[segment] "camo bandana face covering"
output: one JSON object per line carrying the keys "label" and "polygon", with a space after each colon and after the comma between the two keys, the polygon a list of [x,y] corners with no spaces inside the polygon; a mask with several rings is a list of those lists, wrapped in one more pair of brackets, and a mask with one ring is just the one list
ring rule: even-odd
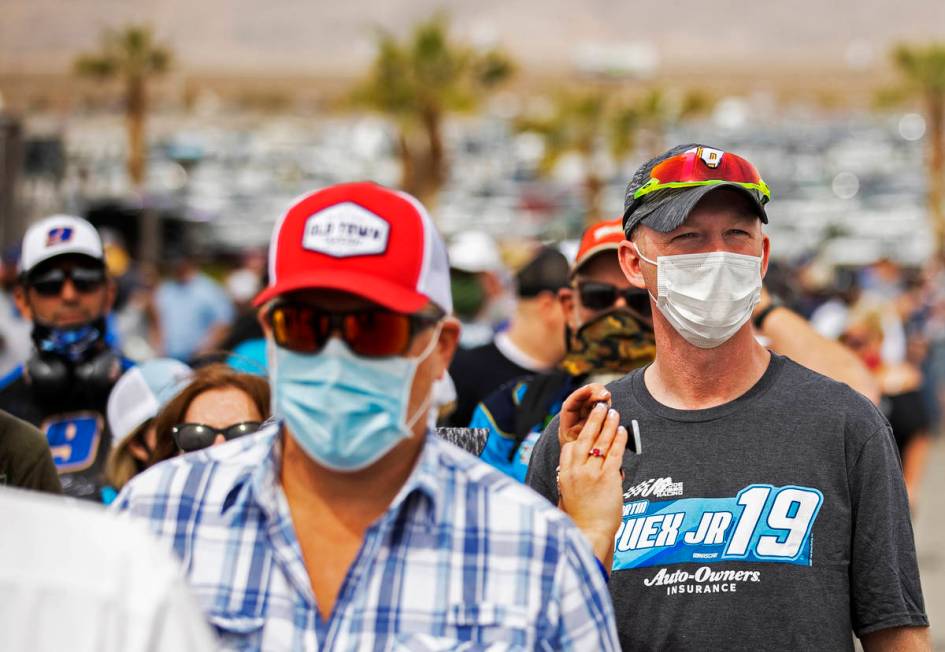
{"label": "camo bandana face covering", "polygon": [[575,376],[593,373],[607,372],[623,374],[651,362],[655,356],[655,340],[652,330],[642,325],[636,316],[626,309],[618,308],[601,314],[583,325],[576,332],[570,333],[568,343],[568,352],[562,362],[562,368],[570,374]]}

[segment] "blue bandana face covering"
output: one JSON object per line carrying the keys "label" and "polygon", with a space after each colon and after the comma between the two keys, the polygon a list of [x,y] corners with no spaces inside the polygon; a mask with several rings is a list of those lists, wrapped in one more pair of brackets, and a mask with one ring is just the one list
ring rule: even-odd
{"label": "blue bandana face covering", "polygon": [[412,436],[412,427],[428,410],[431,397],[427,397],[416,413],[408,417],[407,413],[410,394],[417,368],[421,362],[431,355],[438,341],[440,329],[438,325],[426,349],[417,358],[393,357],[375,359],[357,356],[338,337],[332,337],[319,354],[314,355],[297,353],[269,343],[274,414],[285,421],[293,437],[312,459],[324,466],[339,471],[356,471],[367,467],[382,457],[401,441]]}
{"label": "blue bandana face covering", "polygon": [[73,328],[55,328],[37,323],[33,325],[32,338],[38,351],[45,353],[51,353],[72,363],[78,363],[88,358],[98,343],[104,339],[105,331],[105,318],[99,318],[89,323]]}

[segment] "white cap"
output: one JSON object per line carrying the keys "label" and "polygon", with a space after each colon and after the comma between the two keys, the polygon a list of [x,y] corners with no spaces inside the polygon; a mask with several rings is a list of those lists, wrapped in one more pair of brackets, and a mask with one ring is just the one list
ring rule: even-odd
{"label": "white cap", "polygon": [[496,242],[489,234],[481,231],[464,231],[454,237],[449,247],[449,257],[450,267],[465,272],[475,273],[489,271],[498,271],[503,267]]}
{"label": "white cap", "polygon": [[96,229],[87,221],[78,217],[66,215],[56,215],[46,218],[32,225],[23,237],[19,271],[26,274],[40,263],[57,256],[68,254],[78,254],[85,255],[104,262],[104,257],[102,241]]}
{"label": "white cap", "polygon": [[126,371],[116,383],[109,396],[107,406],[107,417],[114,447],[134,432],[149,419],[155,417],[164,405],[169,401],[186,385],[193,373],[191,368],[182,362],[168,358],[156,358],[143,363]]}

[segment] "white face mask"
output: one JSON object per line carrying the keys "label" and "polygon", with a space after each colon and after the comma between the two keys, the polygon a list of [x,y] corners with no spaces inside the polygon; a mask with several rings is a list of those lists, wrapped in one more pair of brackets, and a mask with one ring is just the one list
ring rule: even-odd
{"label": "white face mask", "polygon": [[749,319],[753,309],[760,300],[762,283],[761,268],[762,257],[723,252],[659,256],[655,262],[643,256],[638,247],[637,252],[641,259],[657,266],[657,307],[667,320],[681,336],[696,347],[709,349],[717,347],[732,337]]}

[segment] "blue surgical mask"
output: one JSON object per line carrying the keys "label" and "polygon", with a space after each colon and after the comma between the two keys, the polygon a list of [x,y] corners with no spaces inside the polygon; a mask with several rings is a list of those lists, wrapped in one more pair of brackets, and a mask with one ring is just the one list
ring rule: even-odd
{"label": "blue surgical mask", "polygon": [[412,416],[407,414],[410,394],[417,368],[433,351],[439,338],[439,326],[425,349],[417,358],[393,357],[373,359],[356,355],[338,338],[332,337],[319,354],[314,355],[298,353],[270,344],[270,356],[274,414],[285,422],[296,442],[319,464],[338,471],[355,471],[368,467],[386,454],[401,441],[412,436],[412,426],[429,411],[430,395]]}

